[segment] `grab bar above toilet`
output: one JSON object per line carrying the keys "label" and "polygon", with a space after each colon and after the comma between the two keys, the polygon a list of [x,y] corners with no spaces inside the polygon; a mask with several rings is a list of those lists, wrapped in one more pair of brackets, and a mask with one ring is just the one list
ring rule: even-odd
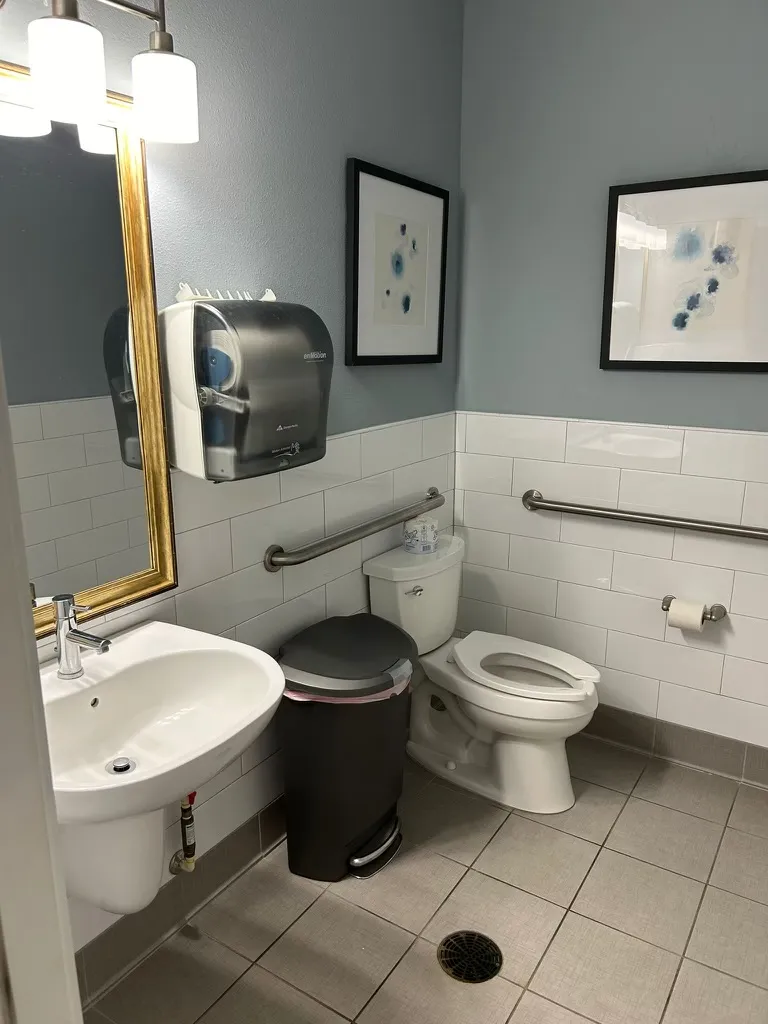
{"label": "grab bar above toilet", "polygon": [[676,528],[712,534],[764,541],[768,540],[768,529],[681,517],[656,513],[649,513],[545,499],[539,490],[530,489],[522,496],[522,502],[525,508],[530,511],[541,510],[579,515],[608,520],[615,520],[655,526]]}
{"label": "grab bar above toilet", "polygon": [[435,487],[430,487],[425,499],[393,511],[369,521],[287,552],[280,545],[272,545],[265,551],[263,563],[268,572],[278,572],[282,567],[297,565],[321,556],[349,544],[443,506],[446,499]]}

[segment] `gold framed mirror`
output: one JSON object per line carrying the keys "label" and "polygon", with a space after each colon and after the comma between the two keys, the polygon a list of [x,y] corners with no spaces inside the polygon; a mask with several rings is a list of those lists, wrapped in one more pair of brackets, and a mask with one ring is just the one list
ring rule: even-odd
{"label": "gold framed mirror", "polygon": [[[110,92],[104,125],[106,148],[90,149],[81,127],[54,124],[47,151],[40,140],[0,134],[0,175],[7,195],[15,172],[21,180],[8,221],[16,217],[24,244],[6,233],[7,278],[13,278],[13,295],[0,296],[7,313],[0,320],[0,345],[6,373],[20,491],[31,583],[37,582],[35,628],[38,639],[54,631],[50,590],[75,593],[78,603],[89,607],[78,617],[82,621],[173,588],[176,578],[169,470],[166,451],[153,264],[143,142],[129,131],[130,98]],[[89,233],[109,222],[109,215],[91,204],[110,175],[114,185],[112,247],[122,251],[124,278],[116,286],[122,297],[116,305],[104,283],[103,263],[120,263],[119,255],[92,251],[79,285],[74,273],[78,252],[88,252]],[[0,61],[0,99],[27,111],[28,69]],[[76,195],[67,166],[85,167],[85,157],[98,152],[84,174],[85,191]],[[32,262],[38,279],[28,286],[20,284]],[[75,328],[67,330],[64,313],[77,314]],[[47,194],[33,194],[25,215],[25,198],[32,190],[30,183]],[[68,249],[56,253],[69,224]],[[64,210],[60,219],[54,210],[52,195]],[[99,309],[88,312],[91,296]],[[67,157],[71,165],[52,164]],[[40,233],[48,227],[50,242]],[[51,381],[44,378],[49,362]],[[83,286],[76,300],[74,286]],[[73,220],[79,202],[81,215]]]}

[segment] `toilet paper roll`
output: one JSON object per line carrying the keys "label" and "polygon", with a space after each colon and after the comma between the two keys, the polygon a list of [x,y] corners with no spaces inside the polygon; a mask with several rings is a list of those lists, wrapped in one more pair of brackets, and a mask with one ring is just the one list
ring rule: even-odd
{"label": "toilet paper roll", "polygon": [[691,631],[701,632],[703,628],[705,605],[696,602],[678,599],[673,599],[668,610],[668,624],[674,627]]}
{"label": "toilet paper roll", "polygon": [[407,552],[418,554],[431,553],[437,550],[438,532],[438,523],[436,519],[426,516],[421,516],[404,523],[403,546]]}

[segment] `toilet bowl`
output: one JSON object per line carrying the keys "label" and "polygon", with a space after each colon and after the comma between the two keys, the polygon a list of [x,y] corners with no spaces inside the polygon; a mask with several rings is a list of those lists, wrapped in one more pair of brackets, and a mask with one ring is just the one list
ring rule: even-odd
{"label": "toilet bowl", "polygon": [[564,741],[588,725],[598,703],[596,687],[600,675],[595,668],[563,652],[512,637],[474,631],[462,640],[452,639],[420,658],[425,677],[414,691],[408,751],[413,758],[435,774],[505,806],[540,813],[560,813],[573,805],[574,799]]}
{"label": "toilet bowl", "polygon": [[408,750],[411,757],[439,777],[508,807],[539,813],[560,813],[573,805],[574,799],[564,741],[586,727],[598,704],[596,685],[601,678],[597,669],[563,651],[511,637],[477,630],[461,640],[453,636],[458,610],[463,542],[459,537],[440,536],[436,552],[414,556],[398,548],[371,559],[362,566],[369,579],[372,612],[398,625],[416,640],[424,678],[414,684]]}

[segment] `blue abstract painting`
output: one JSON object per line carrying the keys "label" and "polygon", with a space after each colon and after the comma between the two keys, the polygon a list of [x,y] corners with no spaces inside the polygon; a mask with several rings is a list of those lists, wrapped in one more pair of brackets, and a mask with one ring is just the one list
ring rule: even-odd
{"label": "blue abstract painting", "polygon": [[374,323],[396,326],[424,326],[426,318],[427,292],[427,257],[429,241],[428,226],[406,218],[378,213],[375,220],[375,241],[374,288],[375,292]]}

